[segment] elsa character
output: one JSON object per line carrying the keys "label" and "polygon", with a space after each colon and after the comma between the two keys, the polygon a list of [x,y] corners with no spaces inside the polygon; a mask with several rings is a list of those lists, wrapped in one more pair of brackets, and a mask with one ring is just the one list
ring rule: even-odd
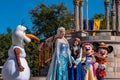
{"label": "elsa character", "polygon": [[71,53],[69,47],[69,43],[68,42],[64,36],[65,36],[65,28],[64,27],[60,27],[59,29],[58,27],[57,33],[59,37],[56,41],[55,45],[55,49],[51,64],[50,63],[50,67],[47,75],[47,80],[68,80],[68,64],[70,68],[72,66],[71,61],[71,57],[70,59]]}

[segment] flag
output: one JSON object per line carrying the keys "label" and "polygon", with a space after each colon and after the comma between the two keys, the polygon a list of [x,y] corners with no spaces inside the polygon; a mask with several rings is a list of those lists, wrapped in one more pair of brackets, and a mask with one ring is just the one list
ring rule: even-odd
{"label": "flag", "polygon": [[89,20],[89,30],[93,30],[94,22],[93,20]]}
{"label": "flag", "polygon": [[83,30],[86,30],[86,20],[84,18],[83,23]]}
{"label": "flag", "polygon": [[[89,20],[89,30],[93,30],[94,22],[93,20]],[[92,36],[92,32],[91,32],[88,34]]]}
{"label": "flag", "polygon": [[[93,30],[99,30],[100,28],[100,19],[94,19],[94,25]],[[96,34],[96,32],[93,32],[93,36],[97,35]]]}

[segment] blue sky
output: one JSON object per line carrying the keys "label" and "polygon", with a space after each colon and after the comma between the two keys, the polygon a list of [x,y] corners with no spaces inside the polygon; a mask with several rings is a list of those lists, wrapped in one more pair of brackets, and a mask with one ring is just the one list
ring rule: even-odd
{"label": "blue sky", "polygon": [[[25,25],[28,26],[29,29],[31,29],[32,25],[31,21],[30,17],[31,19],[31,14],[30,16],[29,11],[38,5],[38,4],[43,3],[48,4],[46,5],[57,4],[61,2],[64,2],[66,6],[70,11],[74,13],[74,9],[73,0],[0,0],[0,34],[2,33],[6,33],[6,28],[9,27],[13,30],[12,31],[16,28],[15,27],[21,23],[22,19],[24,19]],[[88,17],[90,18],[94,16],[93,15],[96,13],[103,13],[104,15],[104,0],[87,0],[90,2],[88,3],[89,9],[89,13]],[[84,1],[84,19],[86,16],[86,9],[85,5],[86,5]],[[109,0],[111,1],[113,0]]]}

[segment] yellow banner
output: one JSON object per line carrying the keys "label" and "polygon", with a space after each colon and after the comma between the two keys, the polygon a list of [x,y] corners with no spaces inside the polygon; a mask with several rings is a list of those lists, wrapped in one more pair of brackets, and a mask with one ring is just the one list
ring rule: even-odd
{"label": "yellow banner", "polygon": [[[100,19],[94,19],[94,25],[93,30],[99,30],[100,28]],[[96,34],[96,32],[93,32],[93,36],[97,35]]]}

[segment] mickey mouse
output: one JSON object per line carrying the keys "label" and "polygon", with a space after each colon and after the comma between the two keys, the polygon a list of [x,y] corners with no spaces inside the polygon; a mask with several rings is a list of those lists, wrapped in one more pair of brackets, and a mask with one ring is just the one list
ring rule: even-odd
{"label": "mickey mouse", "polygon": [[105,70],[107,66],[107,60],[106,60],[108,56],[108,53],[111,53],[113,51],[113,47],[111,46],[107,46],[104,42],[100,42],[102,43],[97,44],[96,49],[95,57],[96,59],[97,64],[98,62],[98,67],[96,71],[97,79],[100,80],[104,80],[104,76],[106,75],[106,71]]}

